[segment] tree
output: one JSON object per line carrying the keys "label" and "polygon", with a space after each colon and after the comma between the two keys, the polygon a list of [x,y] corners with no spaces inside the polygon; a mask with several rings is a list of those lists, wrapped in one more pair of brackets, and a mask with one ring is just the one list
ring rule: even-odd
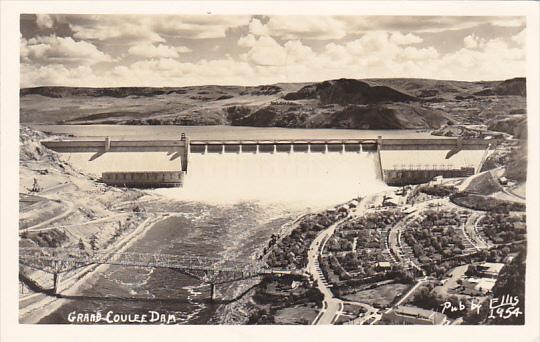
{"label": "tree", "polygon": [[92,250],[98,250],[98,239],[96,234],[92,234],[89,238],[90,248],[91,246]]}
{"label": "tree", "polygon": [[[493,289],[493,297],[497,298],[506,295],[514,296],[518,298],[519,301],[517,307],[521,313],[525,313],[525,282],[526,260],[526,253],[524,249],[522,249],[517,256],[513,259],[511,263],[504,267],[501,272]],[[513,316],[506,319],[496,318],[488,321],[489,324],[519,325],[524,324],[525,318],[523,314],[517,316]]]}
{"label": "tree", "polygon": [[439,296],[430,291],[430,289],[426,287],[422,287],[414,297],[412,303],[417,306],[426,309],[433,310],[437,310],[441,304],[443,302]]}
{"label": "tree", "polygon": [[402,283],[406,284],[410,284],[414,283],[414,276],[411,270],[404,270],[402,269],[398,271],[398,272],[396,280]]}
{"label": "tree", "polygon": [[82,239],[83,238],[80,238],[78,244],[79,249],[84,251],[85,249],[85,245]]}

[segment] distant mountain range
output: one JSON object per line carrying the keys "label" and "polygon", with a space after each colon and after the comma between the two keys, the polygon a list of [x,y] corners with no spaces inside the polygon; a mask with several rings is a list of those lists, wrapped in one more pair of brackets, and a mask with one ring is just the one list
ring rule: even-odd
{"label": "distant mountain range", "polygon": [[203,86],[155,88],[143,87],[95,88],[73,87],[46,87],[24,88],[20,90],[21,123],[64,124],[211,125],[232,125],[265,127],[346,128],[372,129],[438,128],[445,124],[486,122],[498,118],[508,120],[508,116],[525,114],[526,79],[521,77],[503,81],[473,82],[397,78],[393,79],[340,79],[314,83],[283,83],[250,87],[236,86]]}

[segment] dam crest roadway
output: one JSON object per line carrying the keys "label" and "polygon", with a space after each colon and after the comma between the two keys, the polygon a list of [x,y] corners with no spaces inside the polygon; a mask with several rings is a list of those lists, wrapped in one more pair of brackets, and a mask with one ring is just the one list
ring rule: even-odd
{"label": "dam crest roadway", "polygon": [[299,139],[259,140],[191,140],[184,134],[177,140],[111,140],[108,136],[103,140],[50,140],[40,142],[43,146],[60,153],[94,152],[89,161],[95,160],[106,153],[121,152],[166,152],[171,161],[180,158],[182,172],[188,172],[189,153],[247,153],[306,152],[354,152],[392,150],[449,150],[449,156],[463,150],[483,150],[489,145],[496,145],[499,140],[449,138],[409,139],[384,139],[381,135],[375,139]]}

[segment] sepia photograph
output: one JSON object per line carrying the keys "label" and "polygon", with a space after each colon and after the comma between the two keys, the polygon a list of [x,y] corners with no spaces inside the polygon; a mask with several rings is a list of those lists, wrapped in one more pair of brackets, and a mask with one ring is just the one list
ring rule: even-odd
{"label": "sepia photograph", "polygon": [[[10,112],[16,144],[2,146],[16,154],[19,162],[11,179],[18,195],[9,194],[19,213],[9,212],[18,226],[1,226],[16,231],[9,262],[17,274],[17,312],[11,313],[19,326],[116,325],[210,325],[215,326],[292,325],[383,326],[523,326],[538,314],[537,294],[526,291],[538,250],[538,224],[532,225],[530,215],[537,217],[537,188],[526,187],[533,177],[537,185],[538,169],[531,176],[529,135],[531,111],[530,62],[538,63],[538,55],[528,55],[527,34],[538,38],[537,23],[531,28],[526,14],[446,15],[423,14],[303,13],[182,11],[90,13],[83,11],[22,11],[10,20],[18,22],[18,31],[1,33],[16,39],[18,83],[9,84],[15,91],[18,114]],[[358,334],[368,327],[354,327]]]}

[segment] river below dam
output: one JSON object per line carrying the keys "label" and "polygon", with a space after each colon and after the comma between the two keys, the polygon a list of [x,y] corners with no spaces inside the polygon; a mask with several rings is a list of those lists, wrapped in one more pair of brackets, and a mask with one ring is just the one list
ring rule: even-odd
{"label": "river below dam", "polygon": [[[190,154],[189,169],[182,188],[146,190],[149,195],[157,195],[158,200],[145,206],[147,211],[170,212],[169,216],[154,225],[125,251],[130,252],[174,254],[191,253],[204,256],[248,260],[261,251],[272,234],[277,232],[286,223],[305,212],[316,211],[368,194],[388,188],[377,176],[376,152],[296,153],[255,153]],[[178,323],[201,324],[219,322],[220,318],[214,316],[219,304],[209,303],[209,288],[196,280],[170,269],[125,268],[117,266],[109,266],[106,271],[98,273],[79,289],[78,293],[54,312],[42,319],[39,323],[68,323],[68,314],[73,311],[85,313],[107,312],[143,314],[152,311],[174,314]],[[182,131],[192,139],[243,139],[376,138],[379,134],[386,137],[421,138],[430,137],[429,133],[410,131],[365,131],[320,129],[308,130],[273,128],[153,126],[125,126],[105,125],[93,126],[33,126],[33,128],[51,133],[65,133],[80,138],[110,137],[114,139],[167,139],[178,137]],[[89,161],[91,154],[74,153],[62,155],[74,166],[97,175],[111,165],[112,161]],[[165,167],[152,160],[127,154],[123,159],[118,155],[111,156],[116,167]],[[251,283],[233,283],[217,287],[218,298],[232,299],[250,287]]]}
{"label": "river below dam", "polygon": [[[229,258],[239,260],[249,260],[264,246],[269,236],[296,214],[292,211],[284,210],[266,210],[258,205],[247,203],[220,206],[197,203],[186,203],[172,202],[165,208],[161,205],[152,208],[180,213],[166,218],[152,226],[145,234],[126,250],[126,252],[173,254],[191,254],[213,257]],[[40,323],[68,323],[69,312],[86,313],[95,313],[99,311],[104,315],[110,311],[121,314],[148,314],[151,310],[163,314],[174,314],[176,323],[205,324],[211,320],[218,306],[209,302],[209,287],[192,278],[171,269],[157,268],[153,269],[115,266],[111,265],[103,272],[94,274],[90,282],[82,286],[76,295],[54,312],[41,320]],[[221,299],[232,299],[250,287],[251,283],[233,283],[217,286],[217,297]]]}

